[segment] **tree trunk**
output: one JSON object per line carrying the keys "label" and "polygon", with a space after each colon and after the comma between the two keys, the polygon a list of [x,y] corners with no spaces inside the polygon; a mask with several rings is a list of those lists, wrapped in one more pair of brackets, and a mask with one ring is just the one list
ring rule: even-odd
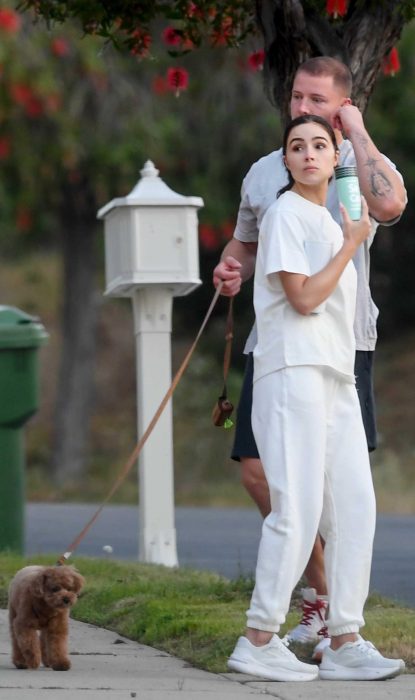
{"label": "tree trunk", "polygon": [[68,191],[62,218],[63,258],[64,273],[63,280],[62,347],[56,402],[52,460],[53,475],[57,484],[61,485],[71,483],[83,473],[86,458],[90,419],[94,397],[95,383],[96,332],[98,301],[96,290],[96,254],[95,245],[96,221],[90,217],[96,208],[93,201],[86,202],[87,197],[78,187],[78,192]]}
{"label": "tree trunk", "polygon": [[405,21],[399,0],[360,3],[350,0],[346,17],[333,20],[319,13],[298,0],[256,0],[257,20],[263,35],[266,58],[264,70],[265,87],[269,98],[280,112],[284,123],[289,120],[291,87],[298,66],[304,61],[314,56],[327,55],[343,61],[350,67],[354,79],[353,101],[364,112],[372,92],[383,60],[400,37]]}

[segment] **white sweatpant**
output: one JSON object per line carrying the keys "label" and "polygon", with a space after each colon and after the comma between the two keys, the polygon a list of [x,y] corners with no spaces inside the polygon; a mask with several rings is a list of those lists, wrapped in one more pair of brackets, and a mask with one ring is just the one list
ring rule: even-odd
{"label": "white sweatpant", "polygon": [[327,623],[330,636],[355,632],[364,624],[363,607],[368,594],[375,522],[375,501],[365,434],[355,385],[344,381],[328,368],[317,366],[298,366],[283,369],[263,377],[254,383],[253,395],[252,426],[270,490],[271,512],[264,521],[258,555],[255,586],[247,616],[248,627],[277,633],[289,609],[292,591],[302,575],[310,557],[318,529],[326,542],[324,555],[329,598],[329,618]]}

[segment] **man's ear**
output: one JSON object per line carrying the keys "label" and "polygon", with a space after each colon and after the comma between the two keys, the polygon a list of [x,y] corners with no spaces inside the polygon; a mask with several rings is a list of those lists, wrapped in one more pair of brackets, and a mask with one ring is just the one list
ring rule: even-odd
{"label": "man's ear", "polygon": [[352,99],[349,97],[343,99],[341,106],[350,105],[352,104]]}

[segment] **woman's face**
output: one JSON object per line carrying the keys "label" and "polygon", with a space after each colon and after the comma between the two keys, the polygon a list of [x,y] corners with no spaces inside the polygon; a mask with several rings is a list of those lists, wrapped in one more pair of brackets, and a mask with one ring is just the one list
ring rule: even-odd
{"label": "woman's face", "polygon": [[338,157],[330,137],[324,127],[316,123],[311,122],[298,125],[290,131],[287,142],[285,158],[285,163],[295,182],[308,186],[318,186],[328,181],[333,174],[333,170],[338,161]]}

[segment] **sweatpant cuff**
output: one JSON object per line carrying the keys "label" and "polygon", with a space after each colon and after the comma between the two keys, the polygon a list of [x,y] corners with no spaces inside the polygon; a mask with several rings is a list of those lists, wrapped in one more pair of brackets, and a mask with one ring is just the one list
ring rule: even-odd
{"label": "sweatpant cuff", "polygon": [[341,626],[333,627],[329,626],[331,625],[327,625],[328,632],[330,637],[335,636],[344,635],[342,634],[358,633],[360,628],[358,624],[350,624]]}
{"label": "sweatpant cuff", "polygon": [[278,633],[279,629],[280,629],[280,625],[274,625],[265,623],[261,620],[250,617],[247,617],[247,627],[249,628],[256,629],[261,631],[274,633]]}

